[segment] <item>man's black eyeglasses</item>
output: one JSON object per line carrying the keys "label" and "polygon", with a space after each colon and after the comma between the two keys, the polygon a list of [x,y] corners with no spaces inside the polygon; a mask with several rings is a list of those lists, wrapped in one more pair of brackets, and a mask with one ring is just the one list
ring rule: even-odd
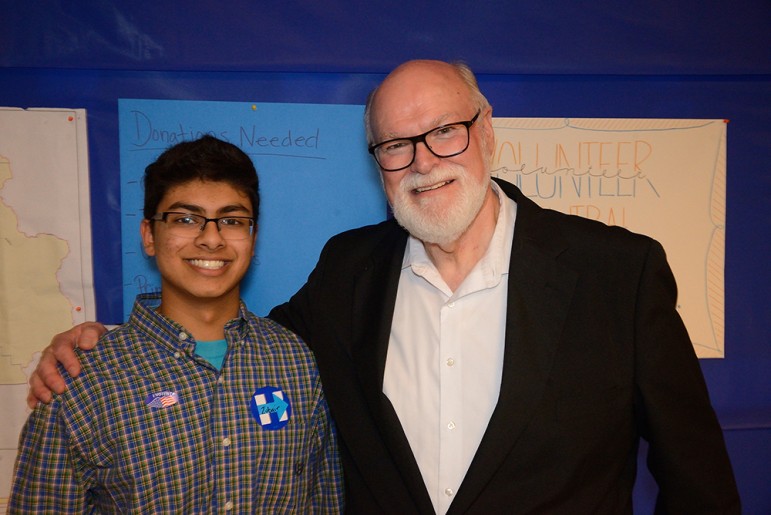
{"label": "man's black eyeglasses", "polygon": [[464,152],[469,147],[469,130],[481,113],[481,109],[471,120],[451,123],[437,127],[417,136],[393,139],[369,146],[368,150],[374,157],[380,168],[384,171],[397,171],[407,168],[414,162],[416,145],[420,142],[424,143],[427,149],[439,158],[453,157]]}

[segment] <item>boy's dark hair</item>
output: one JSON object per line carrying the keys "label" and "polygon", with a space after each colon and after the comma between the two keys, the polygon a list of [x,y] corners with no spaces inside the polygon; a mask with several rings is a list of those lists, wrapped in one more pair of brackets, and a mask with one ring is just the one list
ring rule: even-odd
{"label": "boy's dark hair", "polygon": [[144,218],[149,219],[156,214],[159,203],[170,188],[195,180],[227,183],[250,198],[253,210],[253,218],[257,220],[259,209],[259,183],[257,173],[251,159],[235,145],[207,135],[196,140],[181,142],[167,149],[152,163],[146,167],[144,178]]}

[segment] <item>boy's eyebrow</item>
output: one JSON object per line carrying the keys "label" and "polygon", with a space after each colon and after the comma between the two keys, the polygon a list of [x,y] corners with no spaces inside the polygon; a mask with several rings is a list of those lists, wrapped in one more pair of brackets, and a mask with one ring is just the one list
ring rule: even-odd
{"label": "boy's eyebrow", "polygon": [[[205,214],[205,209],[198,205],[190,204],[180,201],[181,202],[176,202],[169,206],[165,211],[183,210],[195,214]],[[250,210],[240,203],[232,204],[221,207],[217,210],[218,214],[238,212],[243,212],[250,216]]]}
{"label": "boy's eyebrow", "polygon": [[201,207],[192,204],[188,204],[184,202],[176,202],[167,207],[166,211],[182,210],[187,211],[194,213],[202,213],[205,211]]}
{"label": "boy's eyebrow", "polygon": [[222,207],[216,212],[221,213],[244,212],[251,216],[251,210],[247,209],[244,205],[240,204],[233,204]]}

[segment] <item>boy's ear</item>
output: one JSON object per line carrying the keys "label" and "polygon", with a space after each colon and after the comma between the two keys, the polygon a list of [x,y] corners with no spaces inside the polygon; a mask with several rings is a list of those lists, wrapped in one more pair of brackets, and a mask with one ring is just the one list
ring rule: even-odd
{"label": "boy's ear", "polygon": [[256,243],[258,234],[259,225],[255,222],[254,231],[253,230],[252,240],[251,257],[255,256]]}
{"label": "boy's ear", "polygon": [[143,248],[145,252],[148,256],[154,256],[155,252],[153,230],[152,222],[146,219],[143,219],[140,225],[140,232],[142,240]]}

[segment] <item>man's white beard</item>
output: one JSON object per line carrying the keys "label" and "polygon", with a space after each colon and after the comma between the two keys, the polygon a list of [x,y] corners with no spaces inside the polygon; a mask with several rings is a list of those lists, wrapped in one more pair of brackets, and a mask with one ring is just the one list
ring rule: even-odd
{"label": "man's white beard", "polygon": [[[467,173],[463,166],[453,163],[444,163],[431,171],[429,175],[411,174],[403,179],[395,193],[392,208],[396,221],[413,236],[424,242],[444,246],[456,241],[469,227],[481,209],[489,186],[489,178],[482,176],[478,181]],[[422,199],[412,193],[415,188],[436,184],[451,179],[455,180],[460,193],[449,205],[441,206],[437,204],[449,202],[447,198],[434,198]]]}

